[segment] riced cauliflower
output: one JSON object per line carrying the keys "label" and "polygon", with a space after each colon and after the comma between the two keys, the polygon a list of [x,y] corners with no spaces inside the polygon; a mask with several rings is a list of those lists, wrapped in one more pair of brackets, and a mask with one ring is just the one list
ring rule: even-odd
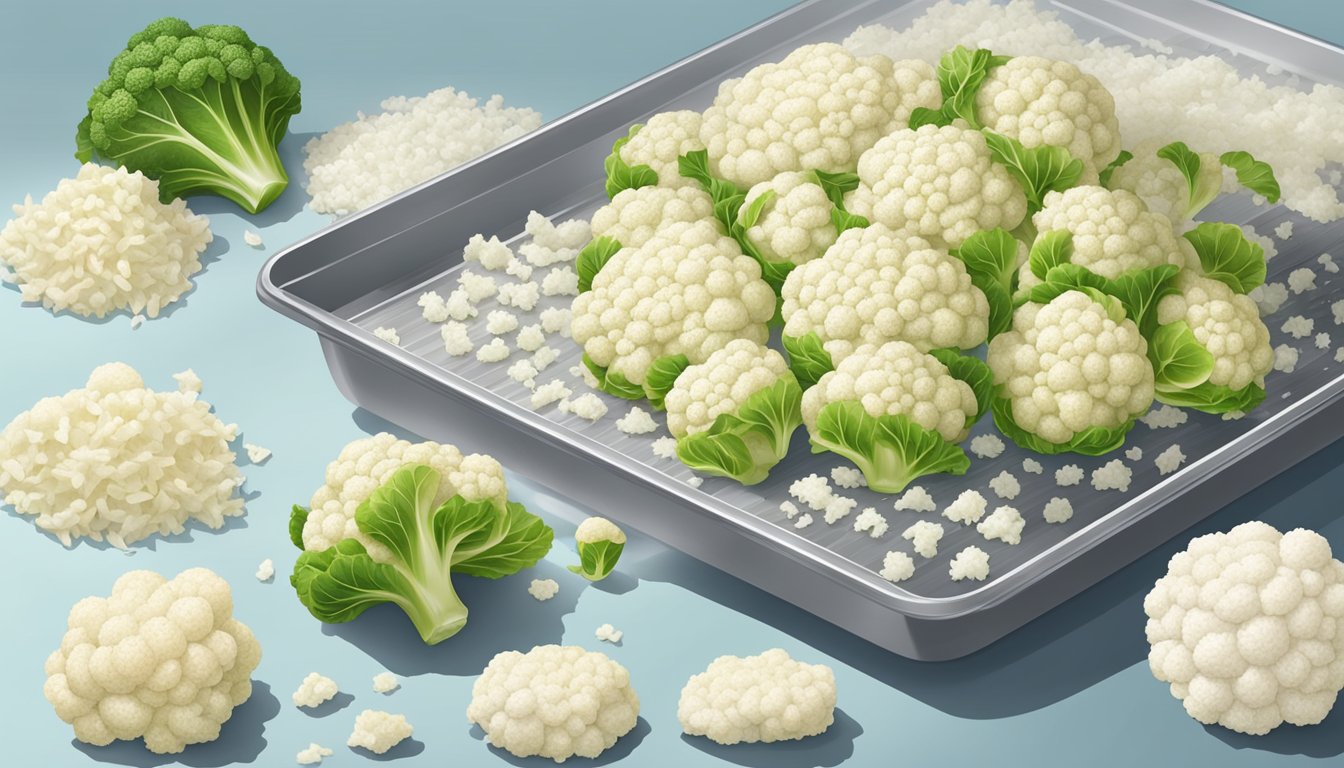
{"label": "riced cauliflower", "polygon": [[1327,539],[1304,528],[1282,533],[1263,522],[1248,522],[1229,531],[1198,537],[1169,561],[1168,570],[1144,600],[1150,667],[1156,679],[1170,684],[1171,692],[1197,721],[1253,735],[1263,735],[1283,724],[1314,725],[1326,719],[1344,685],[1344,564],[1334,558]]}
{"label": "riced cauliflower", "polygon": [[984,459],[996,458],[1003,453],[1006,447],[1003,441],[997,435],[989,434],[983,434],[972,438],[969,447],[971,452],[978,457]]}
{"label": "riced cauliflower", "polygon": [[372,677],[372,688],[375,693],[390,693],[398,688],[400,684],[396,676],[390,672],[384,671]]}
{"label": "riced cauliflower", "polygon": [[829,667],[796,661],[784,650],[775,648],[753,657],[719,656],[702,672],[691,677],[681,691],[676,713],[684,732],[694,736],[704,736],[718,744],[765,743],[802,739],[824,733],[834,721],[836,698],[835,675]]}
{"label": "riced cauliflower", "polygon": [[363,748],[375,754],[384,754],[413,734],[413,728],[404,715],[369,709],[365,709],[356,718],[352,732],[347,740],[347,746]]}
{"label": "riced cauliflower", "polygon": [[989,555],[977,547],[969,546],[957,553],[950,562],[949,569],[949,577],[954,581],[970,580],[981,581],[985,580],[989,574]]}
{"label": "riced cauliflower", "polygon": [[1154,463],[1161,475],[1166,475],[1176,471],[1187,458],[1184,454],[1179,444],[1173,444],[1163,451],[1154,459]]}
{"label": "riced cauliflower", "polygon": [[527,591],[529,595],[539,602],[543,602],[552,598],[559,592],[559,583],[552,579],[533,579],[530,583]]}
{"label": "riced cauliflower", "polygon": [[293,692],[291,699],[295,706],[309,708],[317,707],[335,697],[339,692],[339,687],[335,680],[315,672],[310,672],[301,682],[299,687]]}
{"label": "riced cauliflower", "polygon": [[783,171],[820,170],[833,173],[853,170],[860,156],[881,138],[906,123],[915,107],[937,108],[940,92],[933,68],[923,61],[894,61],[882,55],[857,57],[836,43],[801,46],[779,62],[757,65],[742,77],[723,82],[711,107],[704,112],[700,133],[715,175],[745,188],[767,180]]}
{"label": "riced cauliflower", "polygon": [[309,746],[296,754],[296,763],[300,765],[311,765],[320,764],[323,758],[331,756],[335,752],[331,749],[323,746],[314,742],[310,742]]}
{"label": "riced cauliflower", "polygon": [[709,194],[697,187],[685,187],[671,188],[660,185],[623,190],[593,214],[591,225],[593,238],[608,237],[627,248],[639,248],[649,241],[659,229],[678,223],[690,223],[713,219],[714,206]]}
{"label": "riced cauliflower", "polygon": [[901,582],[913,576],[915,569],[914,560],[907,553],[896,551],[890,551],[885,554],[882,567],[878,574],[882,578],[895,583]]}
{"label": "riced cauliflower", "polygon": [[977,523],[984,515],[988,503],[985,497],[975,490],[969,489],[960,493],[956,499],[943,510],[942,515],[950,521],[969,525]]}
{"label": "riced cauliflower", "polygon": [[945,530],[940,523],[928,521],[918,521],[902,532],[902,538],[913,543],[914,552],[926,558],[936,557],[938,550],[938,544],[944,536]]}
{"label": "riced cauliflower", "polygon": [[130,571],[116,580],[108,597],[86,597],[71,608],[60,647],[46,659],[43,693],[61,720],[73,726],[75,740],[103,747],[114,740],[143,740],[146,749],[155,754],[177,754],[192,744],[214,741],[235,709],[252,695],[251,674],[260,662],[261,648],[249,628],[233,617],[233,600],[228,582],[206,568],[192,568],[169,580],[149,570]]}
{"label": "riced cauliflower", "polygon": [[1022,532],[1025,527],[1025,520],[1016,508],[1009,506],[999,506],[977,525],[977,531],[987,540],[1000,540],[1009,545],[1015,545],[1020,544]]}
{"label": "riced cauliflower", "polygon": [[744,235],[766,261],[800,264],[813,260],[823,254],[837,239],[838,233],[832,218],[834,204],[812,174],[796,171],[784,171],[766,181],[753,185],[747,192],[738,214],[738,225],[744,228]]}
{"label": "riced cauliflower", "polygon": [[857,516],[854,523],[854,531],[858,533],[867,533],[872,539],[880,538],[886,534],[889,528],[889,524],[885,517],[873,507],[866,507]]}
{"label": "riced cauliflower", "polygon": [[1003,470],[997,475],[989,481],[989,485],[996,495],[1003,499],[1011,500],[1017,497],[1021,490],[1021,485],[1017,478],[1007,470]]}
{"label": "riced cauliflower", "polygon": [[1091,483],[1094,489],[1099,491],[1110,490],[1128,491],[1132,478],[1132,471],[1121,459],[1114,459],[1093,470],[1091,478]]}
{"label": "riced cauliflower", "polygon": [[1003,165],[994,162],[983,134],[959,124],[941,126],[929,124],[915,129],[901,129],[881,139],[858,159],[859,186],[845,197],[846,209],[875,223],[922,237],[940,247],[956,248],[977,231],[996,228],[1012,229],[1020,225],[1027,213],[1026,193]]}
{"label": "riced cauliflower", "polygon": [[1085,475],[1084,470],[1077,465],[1069,464],[1058,469],[1055,473],[1056,484],[1062,487],[1074,486],[1081,482]]}
{"label": "riced cauliflower", "polygon": [[1046,523],[1055,524],[1061,524],[1069,521],[1073,516],[1073,510],[1071,502],[1067,498],[1061,497],[1052,497],[1045,505],[1043,511],[1043,516]]}
{"label": "riced cauliflower", "polygon": [[895,511],[932,512],[936,510],[936,504],[928,491],[921,486],[910,486],[893,504]]}
{"label": "riced cauliflower", "polygon": [[640,704],[626,668],[603,654],[572,646],[542,645],[524,653],[513,651],[500,652],[491,660],[473,686],[472,697],[465,716],[483,730],[490,744],[518,757],[542,756],[561,763],[571,757],[595,758],[636,726]]}
{"label": "riced cauliflower", "polygon": [[684,187],[695,182],[679,174],[678,159],[684,154],[705,148],[700,138],[702,114],[692,110],[678,110],[655,114],[637,130],[633,132],[625,143],[617,150],[620,158],[627,166],[633,167],[641,165],[647,166],[657,175],[657,186],[671,188]]}

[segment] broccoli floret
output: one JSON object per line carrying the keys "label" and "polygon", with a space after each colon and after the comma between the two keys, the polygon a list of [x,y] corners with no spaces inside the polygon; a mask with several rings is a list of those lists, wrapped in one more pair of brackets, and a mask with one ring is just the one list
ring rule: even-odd
{"label": "broccoli floret", "polygon": [[209,24],[195,29],[181,19],[167,17],[153,22],[131,37],[108,66],[108,77],[94,89],[76,135],[76,157],[84,163],[96,156],[158,180],[162,200],[202,193],[223,195],[253,214],[265,208],[281,194],[289,182],[276,150],[292,116],[301,111],[300,81],[287,70],[268,48],[255,44],[240,27]]}

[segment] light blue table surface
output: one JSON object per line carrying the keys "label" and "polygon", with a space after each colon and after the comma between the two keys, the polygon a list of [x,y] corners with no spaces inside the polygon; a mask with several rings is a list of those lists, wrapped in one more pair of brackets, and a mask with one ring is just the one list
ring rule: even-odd
{"label": "light blue table surface", "polygon": [[[343,443],[386,426],[338,395],[310,332],[260,306],[253,293],[255,275],[268,254],[329,222],[302,207],[305,197],[297,181],[272,209],[250,224],[230,204],[197,199],[192,208],[210,214],[216,238],[196,290],[169,316],[132,331],[125,315],[97,324],[20,305],[13,290],[0,290],[0,424],[42,397],[80,386],[94,365],[120,359],[138,367],[152,387],[172,388],[171,373],[194,367],[221,417],[276,453],[264,466],[246,466],[249,513],[220,532],[198,530],[122,552],[83,544],[68,551],[10,511],[0,517],[0,583],[5,602],[0,717],[6,737],[0,766],[62,768],[100,762],[134,765],[178,764],[128,743],[100,749],[77,745],[42,697],[42,662],[59,641],[70,604],[89,594],[105,594],[118,574],[137,567],[169,573],[204,564],[233,582],[237,616],[255,630],[265,650],[252,699],[236,712],[217,743],[190,748],[179,759],[185,766],[286,765],[312,740],[337,749],[323,765],[352,767],[368,760],[343,746],[355,713],[367,707],[403,712],[416,727],[415,740],[389,754],[398,764],[447,766],[534,765],[488,749],[463,717],[475,676],[496,651],[562,642],[603,650],[630,669],[643,704],[640,727],[600,761],[645,766],[1017,765],[1230,766],[1344,763],[1344,706],[1320,726],[1251,739],[1193,722],[1146,669],[1141,601],[1178,545],[1166,546],[984,652],[954,663],[919,664],[884,653],[790,606],[649,540],[632,540],[618,577],[594,588],[571,574],[573,524],[586,513],[514,476],[513,494],[556,525],[558,545],[536,571],[489,584],[462,579],[461,591],[473,610],[470,625],[454,640],[426,649],[396,611],[377,610],[348,626],[322,627],[299,605],[286,581],[295,554],[284,531],[289,504],[306,500]],[[376,3],[244,0],[219,6],[162,2],[78,3],[51,0],[6,4],[0,59],[0,202],[39,196],[76,169],[71,138],[86,95],[126,36],[147,20],[172,11],[197,23],[234,22],[277,51],[304,82],[304,107],[282,149],[297,178],[305,140],[394,94],[420,94],[449,83],[482,97],[496,92],[551,119],[786,6],[785,0],[684,0],[668,3],[380,0]],[[826,735],[794,746],[724,748],[681,736],[675,715],[677,695],[686,678],[721,653],[750,654],[775,646],[835,668],[839,690],[838,723]],[[1197,533],[1259,517],[1282,528],[1314,525],[1343,550],[1344,443],[1338,443],[1212,517]],[[1238,6],[1344,42],[1344,14],[1323,4],[1237,0]],[[307,671],[333,675],[347,695],[314,717],[291,706],[289,696]],[[560,596],[537,604],[524,591],[533,576],[558,579]],[[372,693],[369,678],[385,668],[402,676],[402,688],[389,696]],[[593,628],[607,621],[626,631],[618,648],[596,642]],[[252,572],[268,556],[277,563],[275,583],[258,583]],[[265,248],[251,249],[241,241],[245,227],[262,232]]]}

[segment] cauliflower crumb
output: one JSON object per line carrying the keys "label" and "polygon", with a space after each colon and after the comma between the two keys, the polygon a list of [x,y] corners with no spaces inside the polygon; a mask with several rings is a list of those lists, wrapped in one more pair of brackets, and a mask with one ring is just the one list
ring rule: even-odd
{"label": "cauliflower crumb", "polygon": [[267,557],[259,564],[255,573],[255,578],[261,582],[269,582],[273,579],[275,572],[273,561]]}
{"label": "cauliflower crumb", "polygon": [[1281,240],[1288,240],[1293,236],[1294,225],[1292,221],[1284,221],[1274,228],[1274,234]]}
{"label": "cauliflower crumb", "polygon": [[578,292],[578,275],[569,265],[553,269],[544,276],[541,285],[542,294],[546,296],[576,296]]}
{"label": "cauliflower crumb", "polygon": [[1329,333],[1322,332],[1315,335],[1315,346],[1319,349],[1328,349],[1331,345],[1331,338]]}
{"label": "cauliflower crumb", "polygon": [[446,318],[456,321],[463,321],[477,317],[479,313],[477,308],[470,298],[466,290],[459,288],[451,292],[445,303]]}
{"label": "cauliflower crumb", "polygon": [[1288,318],[1281,327],[1281,332],[1286,333],[1297,339],[1301,339],[1312,334],[1314,327],[1314,320],[1300,315],[1295,315]]}
{"label": "cauliflower crumb", "polygon": [[783,513],[787,519],[791,520],[797,517],[799,513],[798,507],[792,502],[786,500],[779,505],[779,511]]}
{"label": "cauliflower crumb", "polygon": [[866,480],[862,472],[856,468],[841,466],[836,466],[831,471],[831,477],[836,486],[842,488],[853,489],[867,486]]}
{"label": "cauliflower crumb", "polygon": [[943,517],[951,521],[968,525],[978,522],[985,513],[987,506],[987,499],[977,491],[968,489],[960,494],[942,513]]}
{"label": "cauliflower crumb", "polygon": [[524,327],[520,329],[515,339],[515,346],[522,351],[533,352],[539,351],[545,344],[545,336],[539,325],[533,324]]}
{"label": "cauliflower crumb", "polygon": [[242,237],[245,244],[254,248],[259,248],[263,247],[263,240],[260,234],[247,228],[243,233]]}
{"label": "cauliflower crumb", "polygon": [[1055,471],[1055,479],[1058,486],[1074,486],[1081,482],[1085,475],[1084,469],[1076,465],[1070,464],[1063,467]]}
{"label": "cauliflower crumb", "polygon": [[296,763],[302,765],[313,765],[321,763],[322,759],[334,754],[333,750],[322,746],[314,742],[296,754]]}
{"label": "cauliflower crumb", "polygon": [[1293,373],[1299,359],[1299,349],[1285,344],[1280,344],[1274,348],[1274,370],[1280,371],[1284,373]]}
{"label": "cauliflower crumb", "polygon": [[1334,322],[1337,325],[1344,325],[1344,300],[1340,300],[1333,303],[1331,306]]}
{"label": "cauliflower crumb", "polygon": [[386,694],[392,692],[398,688],[400,684],[396,676],[392,672],[385,671],[375,675],[372,679],[372,688],[374,692]]}
{"label": "cauliflower crumb", "polygon": [[1029,457],[1023,460],[1022,464],[1022,468],[1024,472],[1038,475],[1043,473],[1044,469],[1043,465],[1038,461]]}
{"label": "cauliflower crumb", "polygon": [[829,667],[796,662],[783,649],[775,648],[756,656],[747,657],[721,656],[713,661],[704,672],[692,676],[683,687],[677,706],[677,716],[684,732],[693,736],[704,736],[717,744],[787,742],[821,734],[833,724],[836,698],[835,675]]}
{"label": "cauliflower crumb", "polygon": [[857,505],[857,501],[840,495],[832,495],[826,504],[824,510],[824,519],[827,524],[834,524],[848,515]]}
{"label": "cauliflower crumb", "polygon": [[413,734],[413,728],[403,715],[374,710],[365,709],[356,718],[353,730],[347,741],[347,746],[362,748],[376,754],[384,754]]}
{"label": "cauliflower crumb", "polygon": [[526,311],[532,311],[540,299],[540,288],[536,282],[524,282],[513,284],[506,284],[498,288],[498,300],[501,305],[514,307]]}
{"label": "cauliflower crumb", "polygon": [[1173,444],[1162,452],[1154,459],[1154,463],[1161,475],[1166,475],[1176,471],[1179,467],[1187,458],[1182,451],[1179,444]]}
{"label": "cauliflower crumb", "polygon": [[1017,497],[1021,490],[1021,486],[1017,478],[1005,469],[989,481],[990,488],[1002,499],[1011,500]]}
{"label": "cauliflower crumb", "polygon": [[970,442],[970,450],[976,456],[983,459],[990,459],[995,458],[1002,454],[1006,447],[1003,441],[997,435],[989,434],[984,434],[974,437]]}
{"label": "cauliflower crumb", "polygon": [[610,623],[605,623],[597,627],[595,634],[597,640],[614,644],[619,644],[623,637],[623,631],[615,629]]}
{"label": "cauliflower crumb", "polygon": [[627,414],[616,421],[616,426],[619,431],[632,435],[646,434],[657,430],[657,424],[650,413],[637,406],[633,406]]}
{"label": "cauliflower crumb", "polygon": [[483,275],[467,270],[459,274],[457,281],[459,288],[466,294],[468,301],[474,304],[496,295],[498,288],[494,278],[488,275]]}
{"label": "cauliflower crumb", "polygon": [[686,480],[686,484],[693,488],[697,489],[701,487],[704,481],[703,477],[693,475]]}
{"label": "cauliflower crumb", "polygon": [[316,672],[311,672],[302,680],[300,685],[291,696],[292,701],[297,707],[315,708],[335,697],[339,691],[338,685],[335,681]]}
{"label": "cauliflower crumb", "polygon": [[1168,405],[1162,404],[1137,419],[1151,429],[1173,428],[1185,423],[1188,419],[1188,414],[1183,410]]}
{"label": "cauliflower crumb", "polygon": [[1344,363],[1344,347],[1341,347],[1336,350],[1334,358],[1336,362]]}
{"label": "cauliflower crumb", "polygon": [[911,577],[915,570],[914,560],[907,553],[896,551],[889,551],[884,557],[883,566],[879,573],[882,578],[895,583],[903,581]]}
{"label": "cauliflower crumb", "polygon": [[[130,318],[130,325],[133,331],[137,329],[145,322],[145,316],[141,314],[137,313]],[[0,282],[4,281],[2,277],[0,277]]]}
{"label": "cauliflower crumb", "polygon": [[529,264],[514,257],[505,267],[506,274],[514,277],[521,281],[526,282],[531,280],[534,268]]}
{"label": "cauliflower crumb", "polygon": [[530,360],[524,359],[514,362],[507,370],[507,374],[509,378],[522,385],[530,389],[535,388],[535,377],[539,374],[537,370]]}
{"label": "cauliflower crumb", "polygon": [[932,558],[937,555],[939,542],[943,538],[945,531],[944,527],[939,523],[928,521],[918,521],[906,529],[901,535],[904,540],[911,541],[915,552],[926,558]]}
{"label": "cauliflower crumb", "polygon": [[466,325],[460,322],[452,321],[443,325],[440,330],[441,338],[444,344],[445,350],[450,356],[459,357],[466,355],[474,349],[474,345],[470,339]]}
{"label": "cauliflower crumb", "polygon": [[476,353],[476,359],[481,362],[490,363],[500,362],[508,358],[512,350],[501,338],[494,338],[487,344],[479,348]]}
{"label": "cauliflower crumb", "polygon": [[595,421],[603,417],[608,411],[608,407],[602,399],[593,393],[587,393],[574,399],[566,406],[562,404],[561,409],[587,421]]}
{"label": "cauliflower crumb", "polygon": [[530,399],[530,407],[534,410],[538,410],[562,400],[572,394],[572,390],[560,379],[554,379],[547,383],[538,386],[533,392]]}
{"label": "cauliflower crumb", "polygon": [[789,488],[789,494],[812,509],[818,511],[824,510],[834,494],[826,478],[816,474],[812,474],[794,481]]}
{"label": "cauliflower crumb", "polygon": [[977,525],[977,531],[988,540],[998,539],[1010,545],[1018,545],[1021,540],[1021,534],[1025,526],[1025,520],[1016,508],[1009,506],[999,506],[987,517]]}
{"label": "cauliflower crumb", "polygon": [[577,249],[591,239],[590,222],[585,219],[570,219],[556,224],[548,217],[535,210],[529,212],[524,230],[537,246],[554,251],[570,250]]}
{"label": "cauliflower crumb", "polygon": [[989,555],[977,547],[970,546],[958,552],[950,562],[949,575],[953,581],[961,581],[967,579],[982,581],[989,576]]}
{"label": "cauliflower crumb", "polygon": [[1124,452],[1125,457],[1132,461],[1138,461],[1142,459],[1143,455],[1143,451],[1141,447],[1137,446],[1132,446]]}
{"label": "cauliflower crumb", "polygon": [[1300,294],[1316,288],[1315,280],[1316,278],[1315,272],[1309,268],[1304,267],[1293,270],[1288,276],[1287,283],[1290,290],[1295,294]]}
{"label": "cauliflower crumb", "polygon": [[535,351],[532,356],[531,360],[534,366],[540,371],[545,369],[555,362],[559,355],[558,349],[548,346],[543,346]]}
{"label": "cauliflower crumb", "polygon": [[909,488],[894,502],[893,506],[896,511],[931,512],[936,511],[936,505],[930,494],[921,486],[916,485]]}
{"label": "cauliflower crumb", "polygon": [[795,520],[794,528],[801,529],[808,527],[815,521],[811,514],[805,513]]}
{"label": "cauliflower crumb", "polygon": [[1288,299],[1289,294],[1287,286],[1283,283],[1264,283],[1254,288],[1248,295],[1251,299],[1255,301],[1260,310],[1262,316],[1267,316],[1276,313]]}
{"label": "cauliflower crumb", "polygon": [[676,439],[665,435],[654,440],[651,447],[653,455],[659,458],[671,460],[676,459],[676,449],[677,443]]}
{"label": "cauliflower crumb", "polygon": [[1318,257],[1317,262],[1322,265],[1325,271],[1332,274],[1340,272],[1340,267],[1334,260],[1332,255],[1328,253],[1323,253]]}
{"label": "cauliflower crumb", "polygon": [[420,295],[417,301],[418,306],[422,308],[422,318],[429,323],[443,323],[449,318],[449,310],[443,298],[436,291],[428,291]]}
{"label": "cauliflower crumb", "polygon": [[544,246],[534,241],[520,245],[518,251],[531,266],[538,267],[546,267],[565,262],[573,262],[577,256],[579,250],[571,248],[552,248]]}
{"label": "cauliflower crumb", "polygon": [[244,449],[251,464],[258,465],[264,464],[273,454],[270,450],[261,446],[250,443],[244,443]]}
{"label": "cauliflower crumb", "polygon": [[505,310],[495,310],[488,313],[486,327],[487,332],[493,335],[499,336],[513,331],[518,328],[519,324],[518,318],[512,313]]}
{"label": "cauliflower crumb", "polygon": [[1221,414],[1221,420],[1226,421],[1241,420],[1246,414],[1242,411],[1230,411],[1225,413]]}
{"label": "cauliflower crumb", "polygon": [[854,524],[854,532],[861,533],[866,531],[871,538],[879,538],[887,533],[889,525],[885,517],[873,507],[867,507],[862,510],[856,518]]}
{"label": "cauliflower crumb", "polygon": [[568,307],[551,307],[541,311],[539,315],[540,325],[544,333],[558,333],[566,337],[570,335],[570,325],[572,318],[572,310]]}
{"label": "cauliflower crumb", "polygon": [[464,248],[463,255],[465,261],[478,263],[485,269],[495,271],[504,269],[514,257],[512,252],[508,245],[500,242],[497,236],[492,236],[487,242],[481,234],[476,234],[471,237]]}
{"label": "cauliflower crumb", "polygon": [[1067,498],[1059,497],[1052,497],[1045,505],[1043,512],[1045,522],[1051,524],[1061,524],[1070,520],[1073,515],[1073,509],[1071,503]]}
{"label": "cauliflower crumb", "polygon": [[553,579],[533,579],[530,583],[528,592],[536,601],[545,601],[554,597],[559,592],[559,584]]}
{"label": "cauliflower crumb", "polygon": [[200,393],[203,388],[203,383],[199,376],[190,368],[178,373],[172,374],[172,378],[178,383],[178,391],[184,393],[191,392]]}
{"label": "cauliflower crumb", "polygon": [[374,335],[378,338],[392,345],[400,345],[400,338],[395,328],[377,327],[374,331]]}
{"label": "cauliflower crumb", "polygon": [[1132,471],[1121,459],[1114,459],[1092,471],[1091,482],[1093,488],[1099,491],[1106,490],[1118,490],[1122,492],[1127,492],[1132,478]]}

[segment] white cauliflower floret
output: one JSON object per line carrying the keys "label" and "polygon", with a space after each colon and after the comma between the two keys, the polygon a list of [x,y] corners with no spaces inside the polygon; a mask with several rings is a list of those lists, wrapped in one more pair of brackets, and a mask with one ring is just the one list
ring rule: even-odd
{"label": "white cauliflower floret", "polygon": [[657,174],[659,187],[674,188],[697,184],[694,180],[680,176],[678,159],[684,154],[706,148],[700,138],[702,118],[701,113],[691,110],[680,110],[654,114],[619,150],[619,156],[628,166],[647,165]]}
{"label": "white cauliflower floret", "polygon": [[976,117],[984,127],[1015,139],[1028,149],[1045,145],[1063,147],[1084,164],[1083,182],[1095,182],[1100,170],[1119,154],[1121,147],[1114,98],[1096,77],[1081,71],[1072,63],[1033,56],[1017,56],[990,71],[976,95]]}
{"label": "white cauliflower floret", "polygon": [[695,365],[735,338],[748,338],[764,345],[768,335],[767,323],[774,314],[775,294],[762,278],[758,261],[743,254],[735,241],[720,232],[713,220],[669,225],[639,248],[621,248],[593,279],[592,289],[578,296],[573,303],[573,336],[593,362],[623,375],[634,384],[643,384],[650,366],[661,356],[683,354]]}
{"label": "white cauliflower floret", "polygon": [[222,725],[252,693],[251,674],[261,659],[261,647],[249,629],[233,617],[233,602],[229,583],[207,568],[192,568],[169,580],[149,570],[130,571],[117,579],[108,597],[86,597],[71,608],[61,646],[46,659],[43,692],[61,720],[73,725],[75,740],[102,747],[116,740],[143,739],[146,749],[157,754],[179,754],[189,745],[217,740]]}
{"label": "white cauliflower floret", "polygon": [[502,512],[507,500],[507,490],[501,466],[494,458],[480,454],[464,455],[452,445],[427,442],[412,444],[385,432],[374,436],[353,441],[327,466],[324,484],[314,493],[302,532],[303,548],[309,551],[322,551],[348,538],[357,539],[377,562],[390,562],[391,556],[385,546],[366,537],[356,526],[355,512],[359,505],[403,467],[414,464],[428,465],[440,475],[440,483],[433,504],[436,508],[457,494],[469,501],[491,500]]}
{"label": "white cauliflower floret", "polygon": [[1147,411],[1154,397],[1154,372],[1146,356],[1146,343],[1132,320],[1111,318],[1106,308],[1081,291],[1067,291],[1044,305],[1029,302],[1014,312],[1012,329],[991,340],[987,360],[996,385],[1003,385],[1004,396],[1010,399],[1013,419],[1026,431],[1056,445],[1068,443],[1078,433],[1091,427],[1117,428]]}
{"label": "white cauliflower floret", "polygon": [[937,432],[946,442],[957,443],[965,438],[978,409],[974,393],[968,384],[952,376],[941,362],[903,341],[893,341],[880,346],[868,345],[859,348],[804,393],[801,406],[804,422],[815,435],[818,416],[823,407],[830,403],[856,401],[874,418],[886,415],[904,415],[921,428]]}
{"label": "white cauliflower floret", "polygon": [[1329,542],[1318,534],[1301,528],[1284,534],[1263,522],[1248,522],[1229,531],[1198,537],[1169,561],[1168,570],[1144,600],[1150,667],[1156,679],[1169,683],[1171,692],[1194,719],[1252,735],[1263,735],[1283,724],[1314,725],[1325,719],[1344,685],[1344,564],[1333,558]]}
{"label": "white cauliflower floret", "polygon": [[917,129],[901,129],[885,137],[859,158],[857,169],[861,184],[844,199],[848,211],[895,230],[905,230],[945,247],[958,247],[975,232],[998,227],[1011,230],[1020,224],[1028,212],[1025,192],[1005,167],[993,160],[983,134],[960,123],[948,126],[924,125]]}
{"label": "white cauliflower floret", "polygon": [[861,344],[877,344],[900,339],[923,351],[951,347],[970,349],[984,342],[988,334],[989,304],[983,292],[974,286],[963,262],[920,238],[896,232],[877,224],[865,228],[846,230],[821,258],[799,266],[790,273],[781,290],[784,334],[799,338],[815,331],[834,364],[839,364]]}
{"label": "white cauliflower floret", "polygon": [[767,180],[783,171],[821,170],[828,172],[853,171],[860,155],[893,130],[908,123],[909,115],[916,107],[938,108],[941,95],[932,65],[921,61],[894,62],[882,55],[857,57],[836,43],[801,46],[780,62],[757,65],[742,77],[721,83],[713,105],[703,114],[700,136],[707,149],[713,175],[746,187]]}
{"label": "white cauliflower floret", "polygon": [[[1150,211],[1160,214],[1179,224],[1191,218],[1189,185],[1180,168],[1173,162],[1156,154],[1167,143],[1154,139],[1150,139],[1133,148],[1134,157],[1113,171],[1108,186],[1113,189],[1122,189],[1132,192],[1142,200]],[[1224,169],[1217,154],[1199,152],[1200,167],[1196,185],[1198,189],[1206,189],[1215,195],[1224,189]]]}
{"label": "white cauliflower floret", "polygon": [[295,706],[309,708],[317,707],[335,697],[339,692],[339,685],[332,679],[315,672],[311,672],[302,680],[300,685],[290,697]]}
{"label": "white cauliflower floret", "polygon": [[638,248],[646,243],[662,228],[679,222],[688,223],[713,219],[713,202],[708,193],[697,187],[668,188],[661,186],[649,186],[622,190],[607,204],[598,209],[593,215],[591,223],[593,237],[610,237],[626,248]]}
{"label": "white cauliflower floret", "polygon": [[1197,341],[1214,356],[1214,365],[1207,382],[1239,391],[1252,383],[1263,386],[1264,376],[1272,369],[1274,354],[1268,329],[1260,318],[1258,307],[1250,297],[1236,293],[1221,281],[1204,277],[1189,271],[1183,271],[1175,282],[1179,292],[1160,299],[1157,308],[1157,320],[1163,325],[1183,320],[1189,325]]}
{"label": "white cauliflower floret", "polygon": [[678,376],[674,385],[665,398],[668,430],[677,438],[707,430],[721,413],[734,413],[746,400],[759,391],[772,386],[789,372],[788,364],[780,353],[749,340],[737,339],[710,355],[703,364],[689,366]]}
{"label": "white cauliflower floret", "polygon": [[774,648],[754,657],[719,656],[704,672],[691,677],[681,691],[677,713],[684,732],[691,735],[702,735],[719,744],[764,743],[800,739],[824,733],[834,721],[836,698],[835,675],[829,667],[795,661],[785,650]]}
{"label": "white cauliflower floret", "polygon": [[819,257],[837,240],[838,233],[832,220],[833,202],[811,174],[797,171],[785,171],[768,180],[752,186],[747,192],[738,216],[739,224],[745,224],[743,218],[762,195],[773,191],[774,196],[763,204],[760,214],[752,225],[745,230],[745,236],[767,261],[801,264]]}
{"label": "white cauliflower floret", "polygon": [[499,653],[491,660],[473,686],[471,702],[466,711],[468,720],[480,726],[491,744],[518,757],[543,756],[561,763],[572,756],[595,758],[636,726],[640,706],[638,695],[631,686],[629,673],[624,667],[603,654],[572,646],[542,645],[524,653],[509,651]]}
{"label": "white cauliflower floret", "polygon": [[413,728],[404,715],[369,709],[365,709],[356,718],[352,732],[347,740],[347,746],[360,747],[376,754],[384,754],[413,734]]}

